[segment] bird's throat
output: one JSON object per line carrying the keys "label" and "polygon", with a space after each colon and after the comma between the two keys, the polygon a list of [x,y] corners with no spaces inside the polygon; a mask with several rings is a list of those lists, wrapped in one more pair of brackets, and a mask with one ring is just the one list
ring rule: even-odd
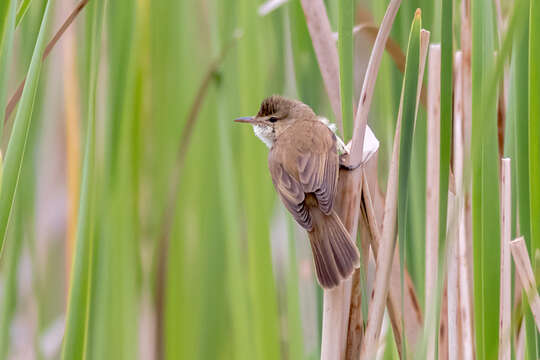
{"label": "bird's throat", "polygon": [[257,137],[266,144],[268,148],[272,147],[275,141],[275,134],[272,128],[267,126],[257,125],[253,125],[254,132]]}

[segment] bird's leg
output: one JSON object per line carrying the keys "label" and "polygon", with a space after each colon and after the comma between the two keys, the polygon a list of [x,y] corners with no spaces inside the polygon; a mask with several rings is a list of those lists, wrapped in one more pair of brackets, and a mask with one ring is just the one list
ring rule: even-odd
{"label": "bird's leg", "polygon": [[350,158],[348,153],[344,153],[339,155],[339,161],[340,169],[343,169],[349,171],[355,170],[363,165],[363,162],[359,162],[355,164],[351,164],[350,162]]}
{"label": "bird's leg", "polygon": [[339,155],[339,160],[340,168],[346,170],[351,171],[357,169],[364,163],[360,161],[360,162],[356,164],[351,164],[350,159],[350,143],[346,145],[342,139],[336,134],[337,143],[337,147]]}

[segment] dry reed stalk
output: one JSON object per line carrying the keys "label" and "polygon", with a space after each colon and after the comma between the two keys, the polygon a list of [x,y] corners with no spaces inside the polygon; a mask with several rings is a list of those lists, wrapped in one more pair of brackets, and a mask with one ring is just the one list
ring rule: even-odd
{"label": "dry reed stalk", "polygon": [[526,295],[538,330],[540,331],[540,298],[537,291],[534,275],[525,242],[523,237],[520,237],[510,242],[510,247],[516,270],[522,288]]}
{"label": "dry reed stalk", "polygon": [[341,133],[343,133],[341,114],[339,82],[339,60],[337,50],[323,0],[301,0],[302,5],[308,29],[310,34],[317,59],[326,90],[328,94],[331,106],[336,117],[336,123]]}
{"label": "dry reed stalk", "polygon": [[[71,278],[72,260],[76,233],[79,195],[80,173],[81,164],[79,118],[79,94],[77,72],[75,61],[76,54],[75,49],[75,41],[73,33],[69,32],[64,36],[66,37],[63,49],[63,55],[65,70],[63,79],[64,91],[66,154],[66,178],[68,194],[66,244],[66,279],[68,284]],[[69,291],[66,287],[66,299]]]}
{"label": "dry reed stalk", "polygon": [[500,308],[499,351],[499,360],[511,360],[511,295],[512,291],[511,276],[511,260],[510,256],[511,226],[511,162],[509,158],[502,158],[501,163],[501,255],[500,269],[501,273],[500,282]]}
{"label": "dry reed stalk", "polygon": [[515,359],[518,360],[523,360],[525,357],[525,326],[525,322],[526,321],[522,320],[518,333],[516,336],[515,353],[516,354]]}
{"label": "dry reed stalk", "polygon": [[369,307],[368,321],[363,343],[362,343],[360,359],[369,359],[376,355],[378,338],[386,301],[390,271],[395,247],[396,233],[397,209],[398,171],[399,149],[399,139],[401,124],[402,105],[400,103],[400,108],[397,121],[394,139],[391,163],[389,171],[384,212],[382,236],[376,263],[376,271],[372,296]]}
{"label": "dry reed stalk", "polygon": [[[462,60],[462,96],[464,112],[463,113],[463,126],[464,152],[464,158],[468,158],[470,152],[471,136],[472,114],[472,72],[471,68],[472,40],[471,24],[470,3],[471,0],[463,0],[461,4],[461,38]],[[472,279],[472,219],[471,184],[469,184],[469,188],[465,189],[465,211],[466,249],[469,274],[468,278]],[[472,281],[470,290],[472,294]]]}
{"label": "dry reed stalk", "polygon": [[[402,73],[404,73],[405,67],[405,55],[402,50],[400,46],[396,41],[389,37],[387,40],[385,47],[386,52],[389,54],[396,66],[400,71]],[[379,31],[379,27],[373,23],[364,23],[359,25],[358,25],[353,28],[353,35],[355,36],[361,34],[365,36],[371,43],[375,42],[377,35]],[[420,102],[425,108],[427,105],[427,98],[426,89],[422,87],[420,98]],[[333,36],[336,42],[338,39],[338,33],[334,32]]]}
{"label": "dry reed stalk", "polygon": [[355,117],[351,153],[352,164],[361,159],[362,155],[365,132],[376,80],[382,57],[393,23],[402,0],[391,0],[384,16],[371,53],[366,72]]}
{"label": "dry reed stalk", "polygon": [[[399,253],[396,245],[390,276],[390,283],[386,305],[393,330],[398,352],[401,352],[403,335],[402,324],[402,317],[409,344],[414,347],[418,340],[422,330],[422,315],[413,282],[406,268],[404,278],[404,308],[408,310],[403,315],[401,311],[400,270]],[[366,221],[369,227],[369,238],[375,259],[378,255],[381,235],[381,225],[383,222],[385,200],[379,188],[376,168],[374,169],[367,167],[364,171],[362,201],[364,207],[365,207]]]}
{"label": "dry reed stalk", "polygon": [[452,212],[447,212],[453,214],[455,221],[450,227],[449,257],[448,270],[448,288],[452,290],[448,294],[448,358],[452,360],[463,358],[463,342],[461,329],[460,298],[459,243],[463,220],[463,205],[461,200],[463,197],[462,185],[463,175],[463,163],[462,125],[463,107],[461,73],[461,57],[462,53],[459,51],[455,53],[454,66],[454,78],[455,76],[454,89],[455,99],[453,112],[454,116],[453,123],[453,171],[455,182],[456,195],[453,201],[454,205]]}
{"label": "dry reed stalk", "polygon": [[[390,277],[394,255],[396,238],[398,172],[399,150],[399,141],[402,113],[402,97],[400,105],[396,127],[390,168],[387,187],[382,234],[377,257],[377,267],[374,284],[374,288],[368,315],[368,323],[360,356],[361,359],[371,359],[376,353],[378,340],[387,297]],[[427,53],[427,47],[429,40],[429,32],[422,30],[421,35],[419,85],[423,76],[423,70]],[[419,98],[419,91],[417,97],[417,106]]]}
{"label": "dry reed stalk", "polygon": [[447,283],[448,282],[444,281],[441,305],[440,310],[440,322],[438,328],[438,345],[439,349],[438,354],[438,360],[448,360],[448,350],[449,344],[448,333],[447,329],[449,328],[448,321],[448,288]]}
{"label": "dry reed stalk", "polygon": [[[456,221],[456,225],[449,226],[448,258],[447,297],[447,321],[448,329],[447,333],[448,345],[446,349],[447,353],[447,358],[451,360],[457,360],[461,359],[461,345],[459,337],[459,294],[458,290],[459,286],[458,249],[457,242],[459,230]],[[456,197],[449,193],[448,209],[448,214],[454,214],[458,213],[457,209],[459,205]]]}
{"label": "dry reed stalk", "polygon": [[[438,244],[439,236],[438,232],[439,214],[439,186],[440,158],[440,88],[441,48],[440,44],[431,44],[430,48],[428,74],[427,130],[426,171],[427,176],[426,183],[426,242],[425,249],[426,253],[425,264],[425,303],[426,315],[434,312],[433,308],[436,304],[436,290],[438,259]],[[434,331],[428,331],[431,335],[428,339],[427,359],[434,359],[435,355],[435,340]]]}
{"label": "dry reed stalk", "polygon": [[259,16],[265,16],[272,12],[281,6],[289,1],[290,0],[269,0],[259,6],[258,11]]}
{"label": "dry reed stalk", "polygon": [[464,206],[465,202],[466,191],[463,187],[464,138],[463,132],[464,110],[464,106],[463,55],[462,51],[457,51],[455,55],[455,76],[453,138],[453,167],[456,183],[456,193],[458,196],[458,223],[457,248],[459,285],[458,283],[459,301],[458,309],[459,319],[459,342],[461,346],[461,355],[460,359],[473,360],[473,342],[471,321],[472,317],[472,309],[470,273],[471,265],[470,258],[467,253],[468,250],[466,232],[465,210]]}

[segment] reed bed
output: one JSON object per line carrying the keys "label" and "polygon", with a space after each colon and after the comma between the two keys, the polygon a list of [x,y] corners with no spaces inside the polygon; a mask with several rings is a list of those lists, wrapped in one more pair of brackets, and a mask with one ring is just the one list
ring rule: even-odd
{"label": "reed bed", "polygon": [[[540,355],[540,299],[538,291],[540,228],[540,1],[536,0],[397,0],[383,1],[327,0],[209,1],[139,0],[5,0],[0,3],[0,106],[4,120],[0,133],[0,359],[486,359],[537,359]],[[337,125],[338,133],[351,148],[345,159],[355,170],[340,169],[336,210],[361,252],[361,266],[335,289],[323,290],[316,281],[307,237],[276,198],[267,167],[267,150],[247,127],[236,127],[231,119],[255,113],[262,99],[276,92],[302,101]]]}

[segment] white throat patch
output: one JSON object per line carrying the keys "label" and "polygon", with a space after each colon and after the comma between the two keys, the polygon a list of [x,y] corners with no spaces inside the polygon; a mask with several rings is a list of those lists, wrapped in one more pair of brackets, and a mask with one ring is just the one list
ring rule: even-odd
{"label": "white throat patch", "polygon": [[260,139],[266,144],[268,148],[272,147],[275,140],[275,133],[274,133],[272,128],[267,126],[255,125],[253,125],[254,132],[256,136]]}

